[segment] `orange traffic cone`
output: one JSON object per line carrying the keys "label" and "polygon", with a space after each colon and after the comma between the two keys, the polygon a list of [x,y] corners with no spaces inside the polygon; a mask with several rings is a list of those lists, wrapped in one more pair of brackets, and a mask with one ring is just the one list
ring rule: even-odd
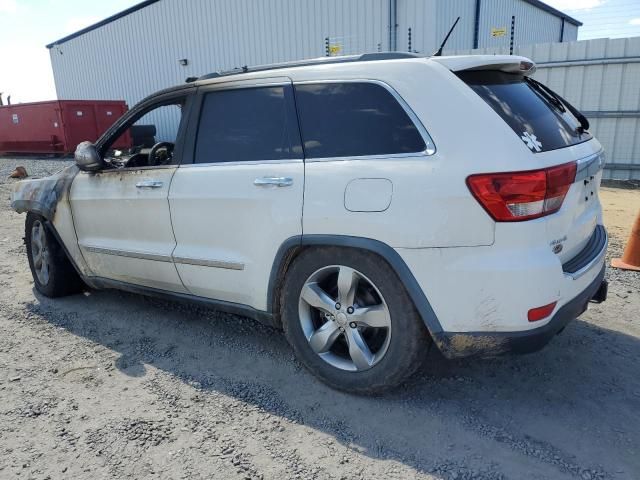
{"label": "orange traffic cone", "polygon": [[633,227],[627,244],[622,257],[613,259],[611,263],[614,268],[618,268],[628,270],[640,271],[640,212],[639,212]]}

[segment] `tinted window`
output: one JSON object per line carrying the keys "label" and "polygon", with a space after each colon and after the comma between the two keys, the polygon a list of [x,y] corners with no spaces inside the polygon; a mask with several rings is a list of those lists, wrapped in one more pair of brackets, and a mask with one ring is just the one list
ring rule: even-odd
{"label": "tinted window", "polygon": [[533,152],[547,151],[565,147],[586,141],[592,138],[588,132],[581,132],[580,123],[566,108],[553,104],[553,98],[543,92],[539,92],[520,75],[506,73],[495,71],[460,72],[459,77],[469,85],[494,111],[500,115],[503,119]]}
{"label": "tinted window", "polygon": [[296,97],[306,157],[311,158],[377,155],[421,152],[425,150],[426,146],[417,128],[397,100],[382,86],[370,83],[324,83],[296,85]]}
{"label": "tinted window", "polygon": [[261,88],[236,89],[212,92],[205,95],[197,136],[195,163],[227,162],[302,158],[302,154],[292,98],[291,89],[282,87],[259,87]]}

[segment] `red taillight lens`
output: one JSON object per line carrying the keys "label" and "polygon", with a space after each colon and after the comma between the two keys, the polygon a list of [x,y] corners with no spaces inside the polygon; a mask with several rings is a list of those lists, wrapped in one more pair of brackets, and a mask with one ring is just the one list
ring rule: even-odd
{"label": "red taillight lens", "polygon": [[546,173],[547,179],[547,190],[545,200],[545,213],[550,214],[559,210],[570,187],[574,181],[576,176],[576,162],[570,163],[547,169]]}
{"label": "red taillight lens", "polygon": [[520,172],[481,174],[468,177],[467,184],[472,193],[493,219],[500,222],[521,221],[537,218],[553,213],[559,210],[571,185],[575,181],[576,169],[576,162],[540,170]]}
{"label": "red taillight lens", "polygon": [[528,312],[528,321],[533,322],[541,320],[548,317],[553,311],[557,303],[558,302],[553,302],[553,303],[543,306],[531,309]]}

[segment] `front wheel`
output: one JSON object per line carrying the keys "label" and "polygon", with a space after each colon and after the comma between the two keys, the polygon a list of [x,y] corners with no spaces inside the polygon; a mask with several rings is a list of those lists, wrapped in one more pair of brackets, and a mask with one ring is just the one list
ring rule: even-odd
{"label": "front wheel", "polygon": [[29,212],[26,219],[25,232],[25,239],[29,264],[36,289],[42,294],[48,297],[58,297],[80,292],[83,283],[53,234],[48,228],[43,217]]}
{"label": "front wheel", "polygon": [[356,393],[376,393],[397,385],[406,379],[420,367],[429,345],[428,333],[400,281],[388,265],[377,256],[359,250],[328,247],[304,251],[291,265],[282,290],[283,326],[288,339],[301,362],[313,373],[333,388]]}

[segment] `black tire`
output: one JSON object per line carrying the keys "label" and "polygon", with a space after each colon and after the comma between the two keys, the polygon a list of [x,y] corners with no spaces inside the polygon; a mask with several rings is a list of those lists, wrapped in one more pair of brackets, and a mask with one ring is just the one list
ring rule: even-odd
{"label": "black tire", "polygon": [[[41,294],[52,298],[66,296],[80,292],[83,288],[83,283],[67,256],[64,250],[46,224],[47,222],[44,218],[39,215],[32,213],[28,213],[25,226],[25,240],[29,264],[36,288]],[[37,224],[43,229],[43,235],[44,243],[48,251],[48,278],[45,282],[40,280],[36,271],[34,256],[34,247],[32,244],[32,232]]]}
{"label": "black tire", "polygon": [[[430,346],[430,337],[424,324],[397,275],[384,260],[373,254],[356,249],[333,247],[322,247],[303,251],[292,263],[286,275],[281,293],[282,322],[286,336],[296,355],[306,368],[331,387],[347,392],[361,394],[377,394],[396,386],[405,381],[423,365]],[[336,367],[326,362],[312,349],[301,324],[299,314],[300,295],[305,283],[314,273],[326,266],[340,265],[352,268],[365,275],[378,290],[386,303],[391,321],[391,334],[386,352],[379,362],[368,369],[360,371],[347,371]]]}

